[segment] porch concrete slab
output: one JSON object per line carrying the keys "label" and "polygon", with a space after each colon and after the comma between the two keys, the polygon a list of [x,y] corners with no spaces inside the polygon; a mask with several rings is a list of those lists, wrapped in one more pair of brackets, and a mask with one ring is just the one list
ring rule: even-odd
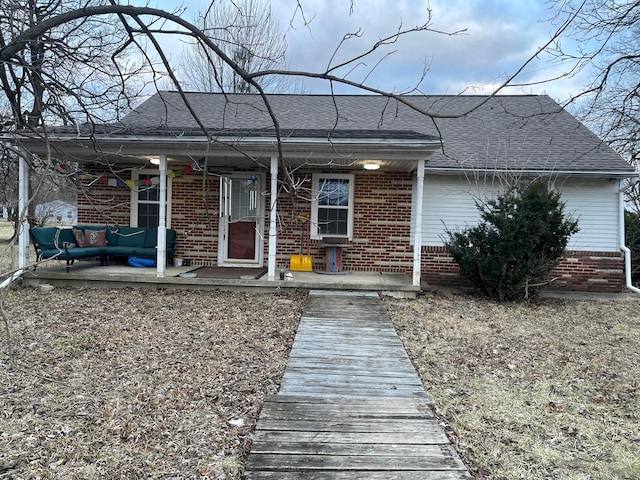
{"label": "porch concrete slab", "polygon": [[121,288],[130,287],[203,289],[249,290],[267,292],[283,289],[326,289],[350,291],[376,291],[383,295],[404,298],[415,298],[421,287],[412,286],[411,278],[404,274],[398,273],[363,272],[350,272],[342,274],[326,274],[314,272],[291,272],[294,279],[269,281],[266,275],[258,279],[226,279],[187,277],[180,277],[179,274],[198,268],[193,266],[184,267],[166,267],[165,277],[157,277],[156,268],[136,268],[125,265],[116,265],[100,266],[97,262],[76,261],[69,272],[65,272],[65,265],[58,262],[39,266],[36,271],[29,271],[23,277],[23,285],[36,287],[45,283],[58,287]]}

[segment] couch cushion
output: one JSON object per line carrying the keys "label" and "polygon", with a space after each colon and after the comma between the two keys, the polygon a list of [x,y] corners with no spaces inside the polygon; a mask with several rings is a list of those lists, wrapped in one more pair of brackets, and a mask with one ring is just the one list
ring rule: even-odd
{"label": "couch cushion", "polygon": [[134,256],[135,247],[112,246],[108,246],[105,250],[106,254],[109,256],[119,257],[123,257]]}
{"label": "couch cushion", "polygon": [[176,230],[171,229],[167,229],[166,234],[166,241],[167,249],[171,248],[172,252],[176,241]]}
{"label": "couch cushion", "polygon": [[[68,253],[70,259],[81,258],[87,258],[101,256],[105,254],[106,248],[104,247],[93,247],[90,246],[86,247],[73,247],[66,250]],[[60,258],[66,258],[64,253]]]}
{"label": "couch cushion", "polygon": [[81,229],[75,228],[72,229],[72,230],[77,246],[83,248],[81,247],[86,247],[88,244],[87,240],[85,236],[85,231]]}
{"label": "couch cushion", "polygon": [[157,241],[158,229],[154,227],[152,228],[147,228],[146,231],[144,247],[147,248],[152,248],[156,247],[157,243]]}
{"label": "couch cushion", "polygon": [[146,234],[145,229],[130,227],[121,227],[118,232],[118,241],[117,246],[136,247],[144,247],[145,243],[145,238]]}
{"label": "couch cushion", "polygon": [[157,254],[157,250],[155,247],[149,248],[137,247],[132,249],[133,251],[132,256],[142,257],[147,258],[156,258]]}
{"label": "couch cushion", "polygon": [[33,240],[35,242],[39,245],[42,250],[48,250],[56,248],[55,242],[56,234],[56,227],[39,227],[35,228],[32,228],[30,232]]}
{"label": "couch cushion", "polygon": [[85,247],[89,246],[90,247],[104,247],[107,245],[106,238],[106,229],[95,230],[91,229],[87,229],[83,232],[85,233],[86,243]]}
{"label": "couch cushion", "polygon": [[65,251],[61,249],[53,248],[51,249],[41,250],[40,253],[40,259],[47,259],[58,256],[60,258],[64,260],[66,258],[65,255]]}
{"label": "couch cushion", "polygon": [[107,233],[106,235],[107,245],[110,246],[116,246],[118,245],[119,237],[117,233],[119,228],[115,227],[107,227],[106,229]]}

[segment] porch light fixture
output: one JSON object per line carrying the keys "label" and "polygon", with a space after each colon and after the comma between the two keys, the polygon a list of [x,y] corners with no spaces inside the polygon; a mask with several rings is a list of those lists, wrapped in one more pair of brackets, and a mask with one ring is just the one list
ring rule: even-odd
{"label": "porch light fixture", "polygon": [[363,167],[365,170],[369,170],[372,171],[380,169],[380,164],[378,163],[369,162],[364,164]]}
{"label": "porch light fixture", "polygon": [[149,160],[152,165],[159,165],[160,163],[160,162],[159,158],[152,158]]}

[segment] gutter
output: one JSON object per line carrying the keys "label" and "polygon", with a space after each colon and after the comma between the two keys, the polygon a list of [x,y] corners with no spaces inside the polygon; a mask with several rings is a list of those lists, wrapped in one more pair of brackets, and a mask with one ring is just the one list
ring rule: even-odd
{"label": "gutter", "polygon": [[625,284],[628,289],[635,293],[640,293],[640,289],[633,286],[631,275],[631,251],[625,244],[625,239],[624,198],[624,192],[628,187],[619,189],[619,223],[620,249],[624,252],[625,266],[624,268],[625,272]]}
{"label": "gutter", "polygon": [[463,168],[458,169],[443,167],[427,167],[424,172],[436,175],[455,175],[459,176],[463,175],[488,174],[494,175],[507,174],[513,174],[533,176],[547,176],[551,175],[564,177],[565,176],[589,178],[589,177],[600,178],[628,178],[636,176],[637,172],[619,170],[605,171],[565,170],[560,170],[552,169],[548,170],[534,169],[530,170],[524,169],[514,169],[494,168],[496,169],[480,168],[476,169],[470,168],[467,169]]}

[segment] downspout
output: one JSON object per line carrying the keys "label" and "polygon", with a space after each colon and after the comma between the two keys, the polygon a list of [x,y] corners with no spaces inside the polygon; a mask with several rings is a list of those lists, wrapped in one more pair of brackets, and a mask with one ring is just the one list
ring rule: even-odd
{"label": "downspout", "polygon": [[625,210],[624,205],[624,192],[627,188],[619,189],[619,226],[620,248],[624,253],[625,264],[624,268],[625,272],[625,283],[627,288],[635,293],[640,293],[640,289],[636,288],[632,283],[631,270],[631,251],[625,244],[625,223],[624,214]]}

